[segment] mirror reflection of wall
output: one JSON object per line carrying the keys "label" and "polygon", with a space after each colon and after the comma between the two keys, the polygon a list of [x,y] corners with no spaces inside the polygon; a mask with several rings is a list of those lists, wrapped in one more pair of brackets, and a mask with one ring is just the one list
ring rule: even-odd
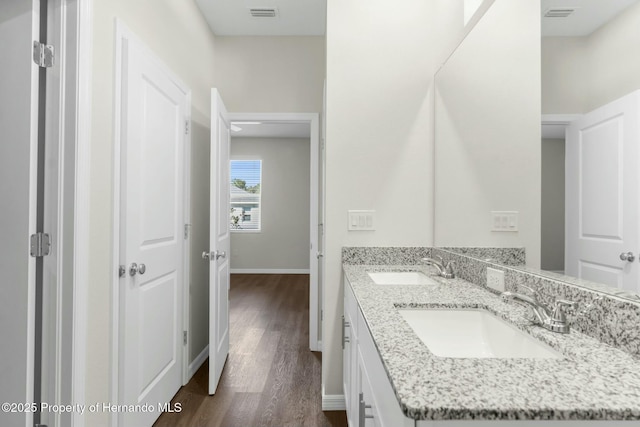
{"label": "mirror reflection of wall", "polygon": [[[435,107],[436,114],[435,163],[435,220],[434,241],[436,246],[447,247],[471,246],[526,247],[528,266],[539,267],[540,241],[540,31],[538,3],[526,1],[497,0],[487,11],[438,72],[436,76]],[[512,229],[496,232],[492,212],[517,212],[517,226]]]}
{"label": "mirror reflection of wall", "polygon": [[541,44],[542,60],[542,110],[543,118],[541,154],[542,169],[541,206],[542,217],[541,252],[541,269],[561,273],[565,272],[565,196],[564,192],[565,184],[565,125],[550,124],[549,119],[561,115],[568,120],[594,110],[640,88],[640,30],[640,2],[636,0],[615,0],[604,2],[597,0],[584,1],[580,8],[567,8],[564,2],[557,0],[542,0],[542,40]]}
{"label": "mirror reflection of wall", "polygon": [[[585,0],[583,5],[567,18],[542,18],[542,114],[575,114],[586,113],[623,96],[639,88],[640,78],[640,30],[640,3],[636,0]],[[543,13],[554,5],[565,3],[557,0],[542,0]],[[587,21],[589,25],[580,23]]]}

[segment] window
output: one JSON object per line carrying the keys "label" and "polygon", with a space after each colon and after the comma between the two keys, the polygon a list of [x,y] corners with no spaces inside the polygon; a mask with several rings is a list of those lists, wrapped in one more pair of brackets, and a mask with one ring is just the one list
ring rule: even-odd
{"label": "window", "polygon": [[260,231],[261,227],[261,217],[260,213],[261,205],[261,184],[262,160],[230,160],[230,204],[231,208],[230,217],[230,229],[235,232],[250,231]]}

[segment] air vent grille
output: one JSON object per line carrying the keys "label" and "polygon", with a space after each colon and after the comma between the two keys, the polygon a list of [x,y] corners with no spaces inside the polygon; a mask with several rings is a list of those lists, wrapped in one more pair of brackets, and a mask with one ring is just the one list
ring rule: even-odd
{"label": "air vent grille", "polygon": [[546,18],[566,18],[573,14],[576,10],[576,8],[552,8],[547,10],[544,14],[545,19]]}
{"label": "air vent grille", "polygon": [[251,8],[250,11],[251,16],[257,18],[275,18],[277,15],[277,9],[275,8]]}

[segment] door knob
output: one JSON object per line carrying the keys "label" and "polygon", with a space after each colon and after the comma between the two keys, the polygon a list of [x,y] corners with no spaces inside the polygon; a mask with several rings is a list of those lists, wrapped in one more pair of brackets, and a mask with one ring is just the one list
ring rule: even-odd
{"label": "door knob", "polygon": [[146,272],[146,268],[145,264],[141,264],[139,265],[136,263],[132,263],[129,268],[129,275],[133,277],[134,276],[139,273],[141,275],[142,275]]}
{"label": "door knob", "polygon": [[216,260],[220,258],[225,258],[226,256],[226,252],[224,251],[218,251],[208,252],[206,251],[202,253],[202,258],[206,260]]}
{"label": "door knob", "polygon": [[202,252],[202,259],[208,259],[209,261],[216,260],[219,258],[226,258],[228,254],[224,251],[216,251],[210,252],[204,251],[206,252]]}
{"label": "door knob", "polygon": [[625,253],[621,253],[619,257],[621,259],[619,260],[630,262],[630,263],[634,261],[635,259],[635,257],[633,253],[632,252],[629,252]]}

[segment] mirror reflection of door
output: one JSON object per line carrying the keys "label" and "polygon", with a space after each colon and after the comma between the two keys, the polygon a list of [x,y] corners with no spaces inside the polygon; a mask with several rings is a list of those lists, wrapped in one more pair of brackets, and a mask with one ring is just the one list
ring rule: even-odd
{"label": "mirror reflection of door", "polygon": [[[568,8],[554,0],[543,0],[541,4],[542,22],[542,110],[543,118],[548,115],[587,115],[640,88],[640,63],[633,55],[625,54],[640,49],[640,36],[637,31],[640,20],[640,3],[636,0],[616,0],[609,2],[586,1],[580,8]],[[575,265],[575,251],[568,255],[574,265],[565,265],[565,247],[569,253],[569,229],[564,229],[565,219],[564,200],[568,204],[573,196],[567,186],[567,194],[563,196],[564,188],[564,125],[542,125],[542,180],[541,269],[570,275],[622,288],[638,290],[637,286],[623,285],[618,273],[630,268],[619,256],[621,252],[612,251],[597,266]],[[567,150],[566,165],[579,160],[570,158]],[[566,217],[567,228],[576,220]],[[639,248],[626,245],[629,249],[637,252]],[[604,236],[601,241],[609,241]]]}
{"label": "mirror reflection of door", "polygon": [[638,143],[640,139],[640,92],[635,92],[586,114],[568,127],[566,145],[566,221],[565,266],[567,274],[588,280],[609,285],[621,289],[638,290],[638,264],[633,262],[638,249]]}

